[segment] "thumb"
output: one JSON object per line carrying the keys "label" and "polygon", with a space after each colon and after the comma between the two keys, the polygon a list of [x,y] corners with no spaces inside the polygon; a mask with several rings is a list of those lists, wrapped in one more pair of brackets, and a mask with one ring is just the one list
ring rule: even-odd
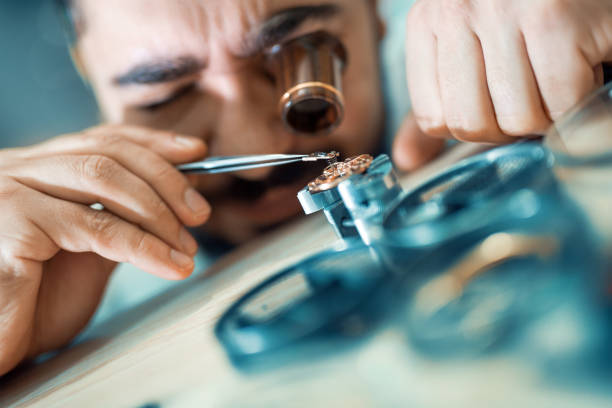
{"label": "thumb", "polygon": [[395,137],[392,149],[392,153],[393,161],[400,170],[407,171],[417,169],[438,155],[444,147],[446,140],[439,138],[433,138],[423,133],[418,126],[413,113],[411,111],[403,123]]}

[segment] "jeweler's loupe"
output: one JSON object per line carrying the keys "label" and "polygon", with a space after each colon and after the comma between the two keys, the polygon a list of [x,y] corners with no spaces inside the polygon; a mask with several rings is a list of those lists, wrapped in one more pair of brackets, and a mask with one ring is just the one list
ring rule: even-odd
{"label": "jeweler's loupe", "polygon": [[280,93],[279,112],[287,128],[296,133],[309,134],[316,134],[329,132],[338,126],[344,117],[344,99],[342,91],[342,73],[347,58],[345,49],[337,38],[327,32],[319,31],[273,46],[268,53],[268,58],[275,72]]}

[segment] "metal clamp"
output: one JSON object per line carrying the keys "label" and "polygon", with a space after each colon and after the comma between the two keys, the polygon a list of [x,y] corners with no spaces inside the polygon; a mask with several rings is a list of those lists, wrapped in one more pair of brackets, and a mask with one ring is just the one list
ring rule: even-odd
{"label": "metal clamp", "polygon": [[380,155],[370,163],[365,172],[348,176],[335,186],[320,191],[314,192],[307,186],[298,193],[298,198],[306,214],[311,214],[323,210],[329,222],[338,236],[343,239],[358,236],[367,244],[371,243],[376,237],[375,226],[382,223],[385,209],[392,208],[394,202],[400,198],[403,192],[393,168],[392,162],[387,155]]}

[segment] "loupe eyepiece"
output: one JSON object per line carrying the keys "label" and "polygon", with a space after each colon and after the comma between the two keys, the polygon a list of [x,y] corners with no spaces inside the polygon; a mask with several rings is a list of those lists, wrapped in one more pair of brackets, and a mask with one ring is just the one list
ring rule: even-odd
{"label": "loupe eyepiece", "polygon": [[339,125],[344,115],[344,99],[342,93],[342,73],[346,60],[346,52],[339,40],[327,32],[319,31],[272,47],[269,52],[269,58],[275,69],[281,95],[279,103],[279,111],[285,125],[293,132],[300,133],[316,134],[329,132]]}

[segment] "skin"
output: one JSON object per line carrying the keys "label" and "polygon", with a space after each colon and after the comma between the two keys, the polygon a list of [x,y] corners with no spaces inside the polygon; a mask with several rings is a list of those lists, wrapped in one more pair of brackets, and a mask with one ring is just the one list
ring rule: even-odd
{"label": "skin", "polygon": [[[87,77],[94,88],[106,121],[115,124],[129,123],[196,136],[206,144],[210,156],[246,154],[326,151],[334,147],[346,157],[375,149],[381,125],[382,111],[381,95],[377,79],[379,74],[375,53],[378,39],[377,22],[368,3],[361,0],[357,6],[346,0],[332,3],[343,7],[343,12],[324,21],[307,22],[287,38],[292,38],[323,29],[338,37],[347,49],[350,60],[343,75],[346,86],[345,97],[348,101],[345,119],[339,129],[330,136],[310,137],[288,133],[276,112],[279,94],[260,53],[244,57],[243,43],[250,33],[255,31],[263,18],[279,10],[305,4],[295,0],[269,1],[186,1],[181,8],[166,0],[153,2],[114,0],[110,3],[82,0],[86,28],[78,48]],[[282,188],[269,192],[257,200],[236,200],[234,191],[228,188],[237,175],[200,176],[191,180],[210,202],[215,214],[206,225],[207,230],[234,243],[240,243],[255,236],[262,230],[299,214],[299,205],[294,194],[312,177],[311,173]],[[137,85],[118,87],[112,84],[113,78],[134,66],[151,60],[188,55],[206,63],[205,68],[190,77],[153,86]],[[180,98],[174,103],[149,113],[137,107],[163,99],[187,83],[194,83],[198,88]],[[240,178],[251,181],[265,180],[274,169],[264,168],[237,174]],[[320,0],[306,2],[309,6],[330,2]],[[110,32],[107,27],[114,24],[122,29]],[[362,31],[349,29],[354,24],[366,29]],[[367,44],[365,53],[358,51],[361,44]]]}
{"label": "skin", "polygon": [[[346,0],[299,2],[295,0],[240,1],[110,0],[79,0],[76,5],[82,19],[78,19],[79,39],[73,52],[79,69],[95,91],[106,124],[83,132],[57,137],[37,146],[0,151],[0,272],[0,319],[0,374],[7,372],[21,360],[64,345],[84,327],[98,305],[109,276],[118,262],[129,262],[143,270],[167,279],[183,279],[191,273],[197,244],[184,227],[199,227],[232,243],[241,243],[267,229],[301,214],[295,195],[321,168],[312,169],[254,199],[234,198],[240,193],[231,186],[263,182],[271,176],[272,169],[259,169],[231,175],[199,176],[188,179],[172,167],[176,164],[211,156],[268,153],[294,153],[337,150],[348,156],[376,150],[383,121],[381,93],[378,80],[377,44],[382,35],[382,27],[376,17],[374,2]],[[285,129],[276,110],[279,94],[261,51],[244,51],[268,16],[305,3],[309,5],[334,4],[340,11],[324,19],[311,19],[298,26],[285,40],[324,29],[342,41],[351,60],[344,71],[346,105],[345,120],[332,135],[316,137],[292,134]],[[145,63],[186,56],[202,62],[201,69],[186,76],[161,83],[118,86],[116,78]],[[143,108],[166,99],[190,83],[192,90],[155,109]],[[92,210],[89,205],[100,201],[105,207],[103,211]]]}
{"label": "skin", "polygon": [[[239,187],[258,187],[275,175],[268,168],[228,175],[185,177],[172,166],[209,156],[266,153],[293,153],[338,150],[345,156],[376,151],[383,119],[376,46],[385,31],[375,13],[375,1],[319,0],[79,0],[77,26],[80,37],[73,52],[77,66],[95,91],[106,124],[79,133],[60,136],[38,145],[0,152],[0,374],[6,373],[26,358],[64,345],[82,329],[97,307],[109,277],[117,262],[128,262],[148,272],[169,279],[182,279],[191,273],[197,244],[184,227],[202,227],[209,233],[238,244],[300,213],[295,194],[313,175],[301,172],[287,183],[274,183],[256,198],[240,199]],[[400,169],[412,169],[424,163],[440,150],[444,141],[427,135],[494,142],[541,131],[554,118],[599,83],[597,66],[610,55],[610,2],[602,0],[491,0],[485,1],[430,0],[418,2],[408,17],[407,59],[410,89],[416,115],[410,114],[394,139],[393,158]],[[279,94],[261,51],[245,52],[245,47],[267,18],[288,7],[333,4],[341,11],[324,19],[308,19],[285,39],[324,29],[339,38],[347,50],[350,60],[343,74],[346,104],[346,119],[332,135],[311,137],[286,132],[275,109]],[[186,56],[202,62],[200,70],[164,83],[118,86],[116,78],[149,61]],[[158,105],[188,85],[192,87],[169,103]],[[102,202],[104,211],[91,210],[90,203]]]}
{"label": "skin", "polygon": [[419,127],[428,135],[440,137],[454,137],[460,140],[498,143],[512,141],[525,136],[542,133],[566,111],[603,83],[601,63],[612,59],[612,0],[419,0],[411,10],[407,22],[407,46],[408,80],[413,103],[413,108]]}

